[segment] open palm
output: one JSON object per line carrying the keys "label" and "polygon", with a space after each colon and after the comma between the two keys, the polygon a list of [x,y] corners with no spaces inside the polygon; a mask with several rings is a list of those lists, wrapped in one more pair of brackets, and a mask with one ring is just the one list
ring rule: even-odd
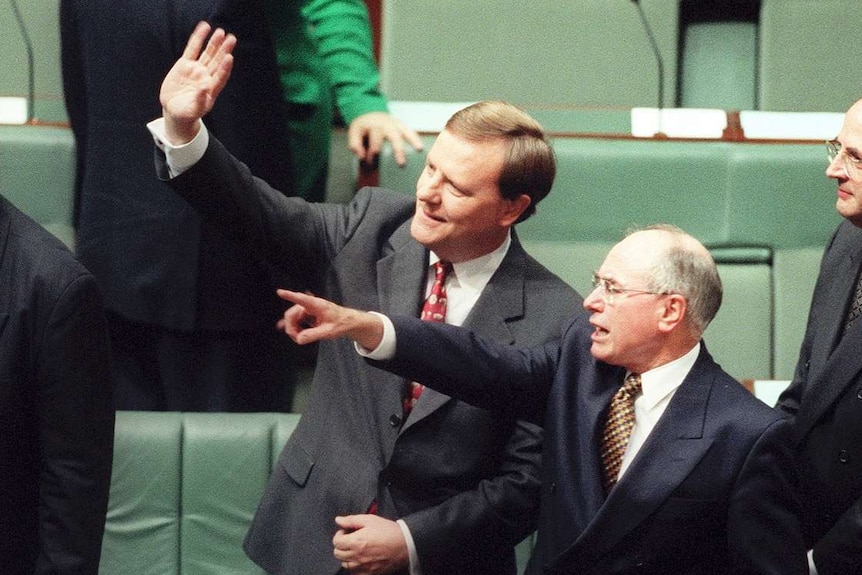
{"label": "open palm", "polygon": [[236,44],[236,37],[219,28],[215,30],[204,48],[204,43],[211,29],[208,23],[200,22],[189,39],[183,54],[168,73],[161,86],[160,99],[169,134],[174,129],[181,136],[187,133],[205,115],[211,110],[219,94],[228,81],[233,63],[232,51]]}

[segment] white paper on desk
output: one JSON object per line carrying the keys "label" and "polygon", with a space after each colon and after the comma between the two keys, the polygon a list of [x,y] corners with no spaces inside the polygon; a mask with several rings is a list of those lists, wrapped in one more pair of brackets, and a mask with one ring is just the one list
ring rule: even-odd
{"label": "white paper on desk", "polygon": [[0,124],[26,124],[28,120],[28,113],[27,98],[21,97],[0,97]]}
{"label": "white paper on desk", "polygon": [[746,138],[751,139],[788,139],[811,140],[826,140],[834,138],[840,131],[843,121],[844,113],[814,112],[779,112],[757,111],[740,111],[740,123]]}
{"label": "white paper on desk", "polygon": [[411,128],[419,132],[438,132],[442,131],[446,123],[455,112],[472,104],[474,102],[434,102],[412,101],[389,101],[389,110],[391,114]]}
{"label": "white paper on desk", "polygon": [[631,117],[632,135],[638,137],[653,137],[656,133],[661,132],[669,137],[690,138],[711,138],[720,139],[727,124],[726,111],[719,109],[681,108],[671,108],[663,109],[639,107],[631,109]]}
{"label": "white paper on desk", "polygon": [[780,395],[789,385],[792,381],[788,380],[755,380],[753,383],[753,392],[756,397],[771,407],[776,405]]}

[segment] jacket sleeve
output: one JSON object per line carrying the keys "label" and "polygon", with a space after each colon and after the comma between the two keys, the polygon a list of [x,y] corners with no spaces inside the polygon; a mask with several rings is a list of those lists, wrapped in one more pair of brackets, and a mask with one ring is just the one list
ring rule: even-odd
{"label": "jacket sleeve", "polygon": [[387,110],[387,101],[379,89],[380,76],[374,59],[372,45],[372,33],[366,6],[362,0],[310,0],[303,9],[303,13],[312,25],[320,52],[324,59],[334,93],[336,105],[346,123],[365,113]]}
{"label": "jacket sleeve", "polygon": [[73,279],[46,314],[43,329],[37,342],[38,356],[36,379],[39,389],[38,427],[40,450],[40,551],[36,574],[62,574],[97,573],[110,486],[114,428],[114,413],[110,374],[109,343],[100,299],[94,279],[86,273]]}
{"label": "jacket sleeve", "polygon": [[775,573],[805,575],[808,571],[800,520],[800,507],[796,492],[795,464],[789,438],[791,418],[777,420],[767,427],[754,443],[746,458],[741,471],[731,491],[728,512],[727,534],[732,564],[729,573]]}
{"label": "jacket sleeve", "polygon": [[856,499],[832,527],[814,547],[814,563],[819,575],[839,575],[856,572],[862,564],[862,499]]}
{"label": "jacket sleeve", "polygon": [[452,562],[468,564],[482,563],[481,557],[491,555],[502,557],[536,528],[539,510],[542,430],[535,425],[520,421],[515,427],[505,447],[501,463],[494,476],[479,482],[474,489],[458,493],[437,505],[402,518],[408,526],[416,546],[422,571],[428,573],[444,573],[458,570]]}

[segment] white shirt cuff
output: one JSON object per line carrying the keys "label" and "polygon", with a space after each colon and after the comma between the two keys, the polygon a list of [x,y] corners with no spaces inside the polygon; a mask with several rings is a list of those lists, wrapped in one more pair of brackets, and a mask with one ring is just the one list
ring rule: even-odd
{"label": "white shirt cuff", "polygon": [[369,359],[381,361],[392,359],[395,355],[396,349],[396,338],[394,325],[390,319],[386,316],[377,312],[368,312],[373,314],[381,319],[383,326],[383,335],[380,343],[375,349],[370,350],[361,346],[357,343],[354,344],[356,351],[360,355]]}
{"label": "white shirt cuff", "polygon": [[409,559],[409,575],[422,575],[421,568],[419,564],[418,553],[408,526],[403,520],[400,519],[395,522],[400,526],[408,549]]}
{"label": "white shirt cuff", "polygon": [[157,147],[164,151],[170,178],[175,178],[190,168],[202,158],[208,146],[208,130],[201,120],[201,128],[191,141],[183,145],[175,146],[169,143],[165,137],[164,118],[159,118],[148,123],[147,127],[152,135]]}
{"label": "white shirt cuff", "polygon": [[808,551],[807,555],[809,568],[809,575],[818,575],[816,567],[814,562],[813,555],[813,549]]}

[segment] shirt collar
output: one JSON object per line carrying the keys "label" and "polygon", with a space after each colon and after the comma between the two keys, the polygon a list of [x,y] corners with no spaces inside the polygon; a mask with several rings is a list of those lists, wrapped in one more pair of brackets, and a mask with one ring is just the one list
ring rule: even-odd
{"label": "shirt collar", "polygon": [[684,355],[670,362],[641,374],[642,388],[642,401],[647,409],[652,408],[679,387],[694,365],[700,352],[701,345],[699,341],[691,350]]}
{"label": "shirt collar", "polygon": [[[460,286],[466,289],[473,289],[481,291],[502,262],[511,244],[511,232],[510,230],[503,243],[496,249],[489,253],[470,260],[453,264],[453,270]],[[429,260],[429,265],[433,265],[441,259],[432,250]]]}

